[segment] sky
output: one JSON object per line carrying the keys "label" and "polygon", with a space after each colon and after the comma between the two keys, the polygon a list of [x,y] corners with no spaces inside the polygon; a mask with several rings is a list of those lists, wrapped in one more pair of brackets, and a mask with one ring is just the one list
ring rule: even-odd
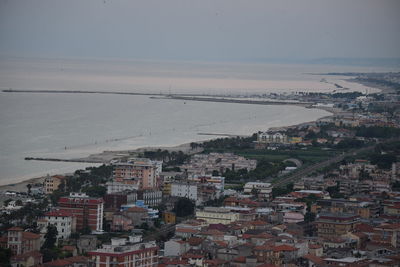
{"label": "sky", "polygon": [[223,61],[236,60],[287,59],[307,59],[333,57],[348,58],[400,58],[400,0],[215,0],[29,0],[0,0],[0,55],[7,56],[97,58],[111,58],[185,60]]}

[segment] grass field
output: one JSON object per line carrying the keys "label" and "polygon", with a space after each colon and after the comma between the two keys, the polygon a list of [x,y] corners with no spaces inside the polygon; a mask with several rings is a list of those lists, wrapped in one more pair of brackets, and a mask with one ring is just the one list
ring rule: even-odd
{"label": "grass field", "polygon": [[211,150],[209,149],[205,152],[231,152],[238,155],[242,156],[246,158],[260,160],[264,159],[271,162],[281,162],[289,158],[295,158],[301,160],[305,164],[310,164],[318,162],[329,158],[342,152],[341,150],[324,150],[318,147],[310,147],[305,149],[293,149],[277,150],[255,149],[233,150]]}

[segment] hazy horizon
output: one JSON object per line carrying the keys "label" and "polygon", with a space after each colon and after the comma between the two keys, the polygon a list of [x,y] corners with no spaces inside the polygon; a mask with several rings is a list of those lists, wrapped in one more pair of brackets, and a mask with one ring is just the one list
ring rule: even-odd
{"label": "hazy horizon", "polygon": [[25,0],[15,1],[0,0],[0,56],[62,58],[108,58],[127,59],[241,62],[252,61],[276,61],[301,62],[333,58],[348,59],[400,58],[400,2],[395,0],[379,0],[329,1],[323,0],[283,1],[232,1],[228,0],[212,1],[187,1],[181,0],[159,1],[155,0],[143,1],[98,0],[79,1],[45,0],[29,1]]}

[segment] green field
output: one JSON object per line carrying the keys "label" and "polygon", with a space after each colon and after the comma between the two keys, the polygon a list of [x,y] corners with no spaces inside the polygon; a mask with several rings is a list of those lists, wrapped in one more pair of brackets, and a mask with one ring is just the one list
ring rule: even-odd
{"label": "green field", "polygon": [[213,152],[221,152],[219,153],[230,152],[242,156],[246,158],[260,160],[264,159],[271,162],[281,162],[289,158],[295,158],[301,160],[305,164],[310,164],[318,162],[329,158],[342,152],[341,150],[323,150],[318,147],[310,147],[304,150],[302,149],[266,150],[266,149],[230,149],[214,149],[216,150],[207,149],[206,153]]}

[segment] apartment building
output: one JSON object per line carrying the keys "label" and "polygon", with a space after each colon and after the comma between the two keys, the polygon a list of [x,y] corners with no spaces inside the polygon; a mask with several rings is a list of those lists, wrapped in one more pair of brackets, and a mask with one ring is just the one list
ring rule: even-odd
{"label": "apartment building", "polygon": [[222,208],[218,207],[206,207],[202,210],[200,210],[196,211],[196,219],[203,220],[204,220],[209,224],[229,224],[240,219],[240,214],[238,213],[233,212],[229,209]]}
{"label": "apartment building", "polygon": [[104,202],[102,198],[94,198],[90,197],[83,193],[70,193],[70,197],[61,197],[58,202],[58,208],[61,212],[65,212],[72,213],[72,215],[76,217],[76,229],[79,230],[84,229],[84,227],[88,227],[92,230],[97,231],[101,231],[103,228],[103,218]]}
{"label": "apartment building", "polygon": [[159,249],[154,241],[144,243],[140,242],[140,238],[131,236],[129,239],[121,238],[113,238],[110,245],[103,245],[103,247],[93,251],[88,252],[91,259],[92,266],[101,267],[147,267],[158,266],[158,253]]}
{"label": "apartment building", "polygon": [[136,185],[140,189],[153,189],[159,187],[158,180],[159,175],[162,170],[162,161],[154,161],[147,159],[130,159],[126,162],[122,162],[114,163],[114,172],[113,170],[114,181],[120,183]]}
{"label": "apartment building", "polygon": [[340,236],[350,232],[354,231],[356,225],[360,223],[359,216],[354,214],[344,213],[321,213],[316,221],[317,229],[318,236],[324,238],[332,238]]}
{"label": "apartment building", "polygon": [[47,225],[54,225],[57,229],[57,240],[62,239],[68,239],[72,233],[76,231],[76,218],[72,212],[56,210],[45,213],[44,218],[38,221],[38,225],[41,230],[41,233],[44,234],[47,232]]}
{"label": "apartment building", "polygon": [[47,194],[52,194],[55,190],[59,189],[59,186],[63,183],[65,182],[66,177],[61,175],[58,175],[50,176],[48,174],[44,181],[44,193]]}

